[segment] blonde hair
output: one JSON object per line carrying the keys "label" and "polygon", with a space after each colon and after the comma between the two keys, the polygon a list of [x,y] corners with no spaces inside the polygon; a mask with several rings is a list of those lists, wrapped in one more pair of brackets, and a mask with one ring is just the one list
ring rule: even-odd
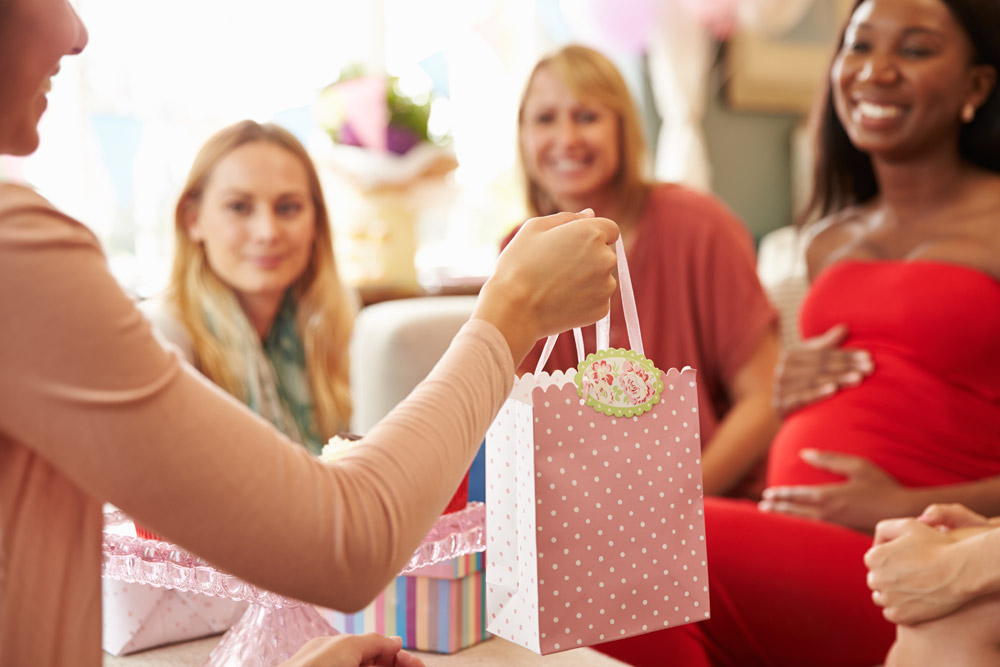
{"label": "blonde hair", "polygon": [[348,345],[353,326],[354,307],[347,296],[336,270],[329,219],[317,173],[307,151],[291,133],[274,124],[260,124],[247,120],[225,128],[211,137],[197,154],[175,208],[175,249],[168,296],[191,337],[200,372],[231,394],[246,401],[248,371],[240,342],[244,329],[224,315],[240,308],[235,293],[220,280],[207,261],[203,245],[192,240],[188,233],[188,223],[197,210],[207,182],[216,165],[233,150],[250,142],[266,141],[286,150],[298,158],[305,170],[315,214],[315,238],[310,259],[304,271],[290,288],[296,307],[295,319],[305,354],[306,370],[313,396],[316,426],[323,438],[328,438],[346,427],[350,414]]}
{"label": "blonde hair", "polygon": [[620,166],[614,181],[623,210],[634,215],[640,211],[651,184],[647,177],[647,149],[638,113],[627,85],[615,65],[605,56],[596,50],[580,45],[568,45],[538,61],[532,70],[522,93],[518,110],[518,147],[529,211],[536,216],[552,214],[558,211],[555,203],[527,172],[522,135],[523,131],[525,106],[534,78],[541,69],[550,68],[562,81],[573,95],[581,100],[593,101],[611,109],[617,115],[620,152]]}

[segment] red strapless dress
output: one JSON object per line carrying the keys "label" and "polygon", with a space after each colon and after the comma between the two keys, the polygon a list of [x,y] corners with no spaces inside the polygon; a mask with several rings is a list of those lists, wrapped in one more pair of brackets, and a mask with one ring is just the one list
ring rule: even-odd
{"label": "red strapless dress", "polygon": [[1000,284],[987,274],[969,267],[934,261],[844,261],[819,275],[802,307],[800,322],[804,337],[816,336],[839,322],[847,324],[851,335],[844,345],[870,350],[876,370],[860,384],[791,414],[772,445],[768,476],[769,485],[823,483],[839,478],[802,462],[798,452],[805,447],[865,456],[907,486],[942,485],[1000,475],[1000,352]]}
{"label": "red strapless dress", "polygon": [[[847,344],[871,351],[876,371],[861,384],[795,413],[783,426],[772,448],[769,472],[770,484],[808,484],[834,481],[838,478],[803,463],[797,453],[805,447],[865,455],[906,485],[940,485],[1000,475],[1000,357],[995,348],[1000,335],[1000,284],[986,274],[967,267],[934,261],[843,261],[822,273],[814,283],[801,312],[803,334],[812,337],[843,321],[851,329]],[[633,665],[675,664],[696,667],[806,666],[822,667],[881,664],[896,632],[869,598],[862,555],[871,544],[870,536],[829,523],[759,512],[754,504],[719,498],[705,498],[711,617],[706,621],[596,647]]]}

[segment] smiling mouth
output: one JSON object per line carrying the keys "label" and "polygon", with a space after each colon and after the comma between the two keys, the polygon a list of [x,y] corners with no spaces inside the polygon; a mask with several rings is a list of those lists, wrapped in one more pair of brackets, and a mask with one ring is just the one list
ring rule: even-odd
{"label": "smiling mouth", "polygon": [[568,172],[577,171],[585,168],[589,166],[589,160],[562,158],[557,158],[550,161],[550,166],[553,170],[561,172]]}
{"label": "smiling mouth", "polygon": [[857,110],[863,117],[875,120],[884,120],[897,118],[902,115],[903,111],[901,107],[897,105],[886,105],[863,101],[857,101],[856,106]]}

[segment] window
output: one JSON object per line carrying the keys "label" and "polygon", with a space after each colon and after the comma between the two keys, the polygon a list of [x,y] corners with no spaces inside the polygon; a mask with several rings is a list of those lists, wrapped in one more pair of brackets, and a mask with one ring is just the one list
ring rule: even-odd
{"label": "window", "polygon": [[[316,156],[328,140],[311,115],[318,90],[335,80],[343,67],[358,62],[405,78],[409,85],[435,86],[448,97],[435,110],[434,123],[450,123],[459,164],[438,204],[428,204],[421,219],[418,264],[423,280],[444,280],[457,275],[486,274],[491,269],[499,237],[525,214],[515,168],[515,108],[523,78],[541,50],[534,0],[464,2],[460,0],[355,2],[344,0],[174,0],[168,4],[128,0],[77,0],[77,7],[90,32],[90,43],[82,56],[64,59],[41,126],[42,146],[33,156],[0,162],[0,175],[23,177],[64,210],[88,224],[102,240],[116,276],[126,286],[145,296],[164,287],[172,251],[172,217],[175,200],[197,148],[213,132],[242,118],[278,122],[294,132]],[[337,234],[336,203],[331,201]]]}

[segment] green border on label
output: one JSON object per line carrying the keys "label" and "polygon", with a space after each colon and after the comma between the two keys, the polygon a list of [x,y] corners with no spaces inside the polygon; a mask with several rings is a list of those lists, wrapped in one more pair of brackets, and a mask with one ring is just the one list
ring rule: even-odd
{"label": "green border on label", "polygon": [[589,354],[579,365],[574,380],[578,395],[584,398],[583,380],[585,376],[585,371],[589,369],[591,365],[598,361],[608,359],[625,359],[638,365],[655,378],[652,397],[646,401],[634,406],[622,406],[604,403],[596,400],[592,395],[588,394],[585,398],[585,404],[593,408],[598,412],[612,417],[630,417],[637,416],[652,409],[658,402],[663,388],[663,384],[660,371],[655,366],[653,362],[638,352],[621,348],[612,348]]}

